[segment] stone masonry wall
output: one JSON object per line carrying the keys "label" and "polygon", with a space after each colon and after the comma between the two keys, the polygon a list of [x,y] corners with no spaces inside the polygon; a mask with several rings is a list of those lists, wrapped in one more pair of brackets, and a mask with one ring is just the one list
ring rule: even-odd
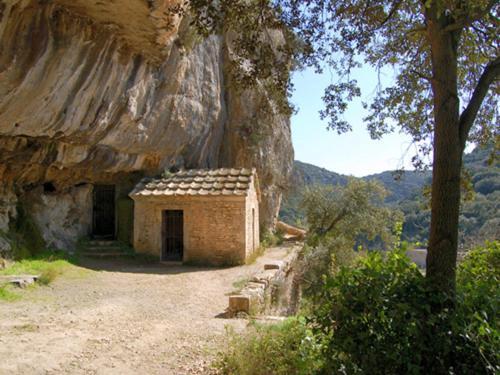
{"label": "stone masonry wall", "polygon": [[246,225],[245,234],[246,242],[246,253],[245,257],[247,258],[259,247],[260,243],[260,238],[259,231],[260,233],[259,216],[259,201],[257,193],[255,187],[255,181],[250,186],[246,199],[246,213],[245,217]]}
{"label": "stone masonry wall", "polygon": [[290,246],[287,255],[281,260],[270,261],[265,263],[262,271],[252,276],[240,292],[229,296],[228,301],[229,305],[227,310],[229,318],[239,313],[243,313],[255,316],[264,314],[279,315],[288,315],[289,311],[289,305],[293,304],[292,287],[293,268],[296,263],[297,256],[301,247],[296,244]]}
{"label": "stone masonry wall", "polygon": [[184,262],[217,265],[243,263],[246,255],[245,218],[245,208],[246,202],[244,197],[168,197],[162,196],[135,200],[134,225],[134,247],[137,252],[149,254],[160,257],[162,249],[162,210],[183,210],[184,228]]}

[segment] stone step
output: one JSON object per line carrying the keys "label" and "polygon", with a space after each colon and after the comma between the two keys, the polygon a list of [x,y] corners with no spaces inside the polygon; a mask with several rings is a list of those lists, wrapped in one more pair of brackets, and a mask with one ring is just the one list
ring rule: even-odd
{"label": "stone step", "polygon": [[84,249],[84,251],[89,252],[124,252],[122,248],[123,247],[118,246],[114,245],[116,246],[86,246]]}
{"label": "stone step", "polygon": [[119,244],[117,241],[113,240],[91,240],[87,242],[88,246],[119,246]]}

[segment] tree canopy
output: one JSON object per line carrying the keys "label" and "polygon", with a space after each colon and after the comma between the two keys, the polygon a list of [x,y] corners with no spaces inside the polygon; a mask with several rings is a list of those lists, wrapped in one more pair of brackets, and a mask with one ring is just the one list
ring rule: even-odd
{"label": "tree canopy", "polygon": [[[338,79],[327,87],[324,95],[325,107],[321,114],[328,122],[330,128],[341,133],[352,129],[342,116],[350,101],[361,94],[356,80],[351,78],[353,70],[367,64],[380,71],[391,67],[393,74],[392,84],[385,88],[382,81],[372,102],[364,103],[370,113],[365,119],[372,138],[379,138],[384,134],[400,129],[409,134],[418,142],[428,140],[433,130],[433,98],[431,85],[433,78],[431,42],[428,27],[431,20],[446,24],[445,29],[454,32],[458,59],[458,93],[462,103],[464,130],[472,129],[468,140],[482,142],[500,134],[495,125],[498,121],[498,104],[496,96],[500,90],[498,82],[491,85],[499,68],[499,41],[498,2],[490,0],[364,0],[342,1],[308,0],[225,0],[219,1],[195,0],[190,2],[195,26],[205,35],[221,31],[235,33],[234,57],[241,68],[237,79],[246,86],[259,81],[267,81],[284,95],[293,88],[288,73],[289,66],[282,61],[292,61],[295,67],[314,67],[319,72],[326,65],[336,73]],[[281,30],[287,43],[277,43],[270,30]],[[429,143],[421,143],[422,151],[429,151]]]}

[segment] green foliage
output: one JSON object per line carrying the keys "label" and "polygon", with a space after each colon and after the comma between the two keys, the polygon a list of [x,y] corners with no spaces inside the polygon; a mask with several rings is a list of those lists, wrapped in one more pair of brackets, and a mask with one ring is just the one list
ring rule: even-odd
{"label": "green foliage", "polygon": [[9,224],[9,231],[7,235],[10,241],[12,248],[12,252],[13,258],[17,260],[29,257],[45,249],[45,242],[36,224],[30,214],[25,208],[25,203],[19,202],[16,208],[17,214],[15,220],[11,220]]}
{"label": "green foliage", "polygon": [[455,308],[444,295],[434,291],[425,278],[400,250],[393,251],[384,256],[380,253],[371,253],[365,258],[360,260],[357,267],[343,268],[335,275],[326,277],[319,304],[313,311],[311,320],[316,333],[323,338],[324,373],[371,374],[493,374],[500,371],[498,311],[500,296],[498,290],[500,245],[498,242],[476,250],[461,264],[458,279],[457,300]]}
{"label": "green foliage", "polygon": [[183,3],[187,6],[182,11],[192,15],[192,24],[200,35],[206,37],[212,34],[219,34],[224,33],[230,36],[228,43],[228,64],[227,71],[232,85],[240,92],[245,89],[260,86],[264,88],[266,96],[273,101],[273,106],[281,113],[290,114],[292,109],[287,97],[291,91],[290,70],[292,63],[292,58],[300,47],[297,43],[297,39],[289,28],[282,27],[276,17],[276,13],[268,6],[267,2],[260,2],[241,0],[224,0],[220,1],[206,0],[194,0]]}
{"label": "green foliage", "polygon": [[[497,186],[500,182],[500,167],[498,161],[489,162],[494,152],[494,146],[476,147],[471,153],[464,155],[464,170],[468,171],[469,179],[475,192],[469,194],[471,198],[462,202],[459,224],[459,238],[462,248],[467,249],[486,240],[492,240],[500,238],[500,220],[498,216],[500,196],[500,190]],[[405,172],[400,178],[395,180],[395,175],[388,171],[362,178],[366,180],[380,181],[388,191],[384,203],[390,207],[401,210],[404,215],[402,239],[412,243],[419,242],[424,247],[427,243],[431,212],[429,205],[427,193],[421,191],[430,180],[430,172],[421,173],[417,172]],[[300,207],[300,198],[306,189],[316,185],[327,185],[346,184],[348,178],[315,166],[295,161],[292,188],[284,198],[280,214],[281,219],[290,223],[304,222],[305,218],[304,212]],[[481,193],[476,187],[484,188],[486,186],[491,186],[482,192],[488,191],[488,195]],[[370,244],[369,248],[378,248],[379,244]]]}
{"label": "green foliage", "polygon": [[[287,93],[292,89],[287,70],[289,60],[299,67],[308,66],[320,71],[327,65],[337,79],[326,88],[324,97],[325,107],[321,114],[323,118],[328,119],[330,128],[342,133],[352,129],[343,116],[350,102],[361,93],[351,73],[363,63],[383,73],[390,72],[394,78],[388,88],[380,82],[370,103],[364,103],[370,114],[364,119],[373,138],[380,138],[383,134],[394,132],[396,123],[419,144],[420,153],[427,154],[431,148],[429,143],[425,144],[434,130],[432,77],[441,68],[437,60],[431,58],[431,50],[435,54],[443,51],[434,42],[440,33],[432,27],[450,35],[448,42],[456,52],[457,73],[453,83],[458,89],[457,97],[468,103],[486,65],[496,59],[498,52],[498,26],[496,19],[498,8],[495,1],[481,0],[430,0],[425,2],[413,1],[378,1],[358,0],[327,2],[320,0],[307,1],[283,0],[251,1],[241,0],[194,0],[189,2],[195,28],[203,35],[224,32],[234,32],[234,75],[241,86],[248,87],[263,79],[279,93]],[[486,83],[486,96],[479,101],[480,113],[468,113],[476,119],[469,138],[482,142],[499,134],[493,125],[498,122],[498,105],[495,95],[499,88],[490,81]],[[286,43],[277,44],[276,32],[281,32]]]}
{"label": "green foliage", "polygon": [[243,335],[231,333],[228,349],[219,355],[216,366],[223,374],[364,374],[497,374],[500,370],[500,329],[498,315],[500,299],[500,242],[496,241],[472,250],[459,266],[457,284],[457,298],[454,305],[444,294],[435,291],[414,264],[406,257],[402,248],[386,253],[372,252],[333,273],[324,276],[322,291],[313,308],[309,309],[307,319],[301,317],[288,320],[278,325],[254,325]]}
{"label": "green foliage", "polygon": [[296,272],[300,273],[301,285],[303,295],[307,300],[302,303],[306,305],[312,302],[314,304],[321,295],[321,292],[324,286],[324,276],[335,274],[341,267],[352,266],[360,254],[352,250],[352,242],[347,240],[344,236],[325,239],[313,247],[306,245],[302,250],[301,259],[296,268]]}
{"label": "green foliage", "polygon": [[172,177],[173,175],[173,173],[168,169],[164,169],[164,170],[161,174],[161,178],[167,179]]}
{"label": "green foliage", "polygon": [[[477,244],[489,240],[494,240],[500,238],[500,222],[498,218],[500,195],[500,166],[499,162],[489,163],[490,156],[494,151],[494,147],[478,147],[464,157],[464,167],[468,172],[475,191],[472,199],[462,201],[459,220],[459,240],[461,247],[467,250]],[[424,199],[420,194],[415,194],[411,197],[398,203],[405,216],[403,236],[405,240],[414,242],[418,241],[427,243],[431,212]]]}
{"label": "green foliage", "polygon": [[459,328],[469,350],[477,352],[480,363],[480,367],[485,369],[492,374],[500,372],[500,330],[498,313],[500,309],[500,241],[486,243],[485,247],[478,247],[468,253],[465,259],[460,265],[457,276],[457,291],[459,311]]}
{"label": "green foliage", "polygon": [[18,300],[20,297],[17,293],[13,292],[11,287],[7,285],[3,285],[5,286],[0,286],[0,301],[3,301],[10,302]]}
{"label": "green foliage", "polygon": [[14,262],[4,269],[0,271],[0,275],[10,275],[33,274],[39,275],[40,277],[38,281],[42,285],[47,285],[53,281],[60,275],[68,270],[71,266],[71,262],[75,262],[73,259],[63,252],[57,251],[50,251],[46,250],[41,252],[35,256]]}
{"label": "green foliage", "polygon": [[[267,246],[266,246],[261,243],[261,245],[256,249],[246,258],[245,263],[247,265],[255,263],[255,262],[260,256],[264,254],[264,253],[267,248]],[[237,265],[239,263],[237,262],[233,265]]]}
{"label": "green foliage", "polygon": [[424,347],[421,327],[429,305],[423,302],[427,297],[422,274],[400,253],[395,251],[390,253],[385,261],[381,253],[375,252],[370,254],[355,268],[344,268],[334,277],[327,278],[321,298],[324,302],[316,311],[313,320],[318,329],[326,339],[324,354],[326,358],[326,369],[335,372],[345,368],[346,373],[368,373],[377,374],[418,373]]}
{"label": "green foliage", "polygon": [[268,231],[264,231],[261,238],[261,247],[266,248],[272,247],[274,246],[278,246],[282,244],[284,240],[284,236],[282,231],[278,230],[274,232]]}
{"label": "green foliage", "polygon": [[54,281],[62,272],[60,269],[55,266],[52,265],[47,267],[42,270],[37,282],[42,285],[48,285]]}
{"label": "green foliage", "polygon": [[312,243],[322,237],[344,237],[354,243],[361,233],[370,240],[380,236],[385,243],[392,243],[392,227],[399,214],[384,206],[383,201],[387,193],[385,189],[377,182],[359,180],[351,177],[345,187],[339,185],[333,186],[317,186],[308,188],[304,193],[301,205],[306,216]]}
{"label": "green foliage", "polygon": [[[71,265],[76,261],[72,257],[61,251],[56,251],[44,250],[34,256],[10,263],[5,269],[0,270],[0,276],[29,274],[30,275],[39,275],[37,282],[38,285],[48,285],[53,282],[56,278],[65,273],[69,274],[71,273],[78,276],[85,274],[81,271],[75,272],[75,268]],[[0,300],[9,301],[15,301],[21,298],[24,293],[20,294],[12,291],[12,286],[8,285],[0,285]]]}
{"label": "green foliage", "polygon": [[186,15],[182,20],[178,28],[177,34],[177,38],[174,42],[180,50],[180,53],[183,55],[189,54],[197,44],[199,44],[203,39],[201,35],[197,32],[196,28],[190,27],[191,20],[189,15]]}
{"label": "green foliage", "polygon": [[309,188],[305,191],[302,204],[309,226],[309,232],[307,243],[302,252],[300,261],[297,267],[302,284],[304,296],[314,302],[321,293],[324,277],[334,275],[341,267],[352,265],[360,253],[356,250],[369,246],[376,238],[387,248],[394,242],[395,238],[393,229],[399,214],[382,205],[386,192],[377,182],[367,181],[352,178],[347,181],[346,186],[318,186]]}
{"label": "green foliage", "polygon": [[215,365],[222,374],[247,375],[297,375],[301,374],[306,375],[313,373],[320,367],[319,346],[303,318],[291,318],[279,324],[271,325],[262,325],[253,323],[243,335],[230,331],[229,336],[229,344],[227,350],[220,354]]}

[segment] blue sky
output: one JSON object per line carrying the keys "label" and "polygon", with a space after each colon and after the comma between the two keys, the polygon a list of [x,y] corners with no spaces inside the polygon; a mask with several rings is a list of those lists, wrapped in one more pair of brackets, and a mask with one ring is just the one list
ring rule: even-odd
{"label": "blue sky", "polygon": [[[361,176],[404,167],[411,170],[410,158],[413,154],[412,150],[405,152],[411,145],[410,137],[397,133],[384,136],[381,140],[372,140],[362,120],[366,113],[361,104],[362,100],[370,99],[373,95],[378,79],[376,73],[367,67],[357,71],[354,78],[358,80],[362,93],[362,98],[351,103],[344,117],[353,126],[353,131],[342,135],[326,129],[327,122],[319,119],[319,110],[323,107],[322,97],[326,86],[335,79],[327,69],[320,76],[310,69],[294,73],[293,79],[295,90],[292,101],[298,108],[300,112],[292,117],[292,138],[295,151],[295,159],[322,167],[340,173]],[[389,82],[392,78],[386,75],[380,78]]]}

